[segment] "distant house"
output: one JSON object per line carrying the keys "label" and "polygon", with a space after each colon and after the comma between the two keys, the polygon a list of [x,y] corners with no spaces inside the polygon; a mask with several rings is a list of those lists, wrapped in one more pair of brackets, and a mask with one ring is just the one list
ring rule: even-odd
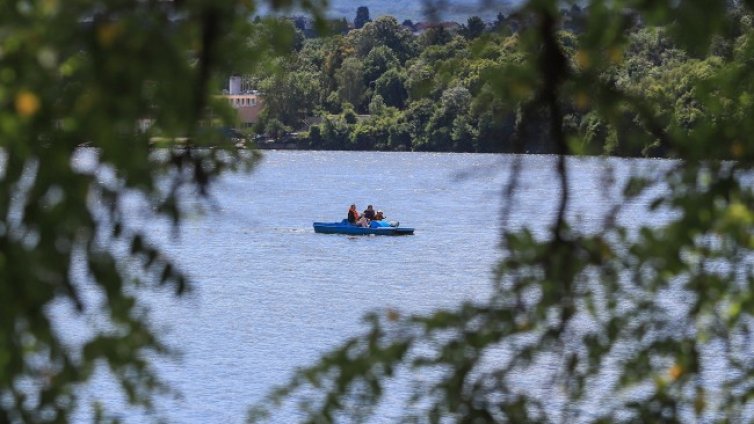
{"label": "distant house", "polygon": [[227,93],[222,96],[229,101],[230,105],[237,111],[240,128],[249,127],[258,122],[263,106],[263,97],[257,90],[242,90],[242,79],[238,76],[231,76],[229,82],[229,89]]}

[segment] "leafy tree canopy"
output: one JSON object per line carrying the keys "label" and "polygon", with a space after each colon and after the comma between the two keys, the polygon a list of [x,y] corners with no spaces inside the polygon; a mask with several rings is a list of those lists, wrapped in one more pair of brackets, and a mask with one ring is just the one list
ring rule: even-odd
{"label": "leafy tree canopy", "polygon": [[472,17],[468,18],[467,22],[463,27],[461,31],[463,36],[469,39],[473,39],[477,38],[482,35],[486,27],[485,23],[483,22],[481,18],[477,16]]}
{"label": "leafy tree canopy", "polygon": [[354,28],[358,29],[362,28],[366,23],[371,22],[369,11],[368,7],[364,6],[361,6],[357,8],[356,16],[354,20]]}

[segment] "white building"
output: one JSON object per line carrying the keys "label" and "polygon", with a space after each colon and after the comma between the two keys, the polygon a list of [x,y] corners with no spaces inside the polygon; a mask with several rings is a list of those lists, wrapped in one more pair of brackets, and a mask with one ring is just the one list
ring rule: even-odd
{"label": "white building", "polygon": [[230,103],[233,108],[237,110],[239,121],[241,127],[248,127],[258,122],[263,105],[263,99],[258,91],[254,90],[244,90],[242,86],[242,77],[234,75],[229,78],[229,89],[227,93],[223,95]]}

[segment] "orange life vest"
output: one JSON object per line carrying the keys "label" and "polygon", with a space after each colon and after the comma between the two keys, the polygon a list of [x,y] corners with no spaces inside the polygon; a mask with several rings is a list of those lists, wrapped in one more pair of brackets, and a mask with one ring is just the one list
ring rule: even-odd
{"label": "orange life vest", "polygon": [[[356,222],[359,220],[360,216],[357,210],[351,208],[350,210],[349,208],[349,219],[352,214],[353,216],[353,221],[351,222]],[[350,222],[350,219],[349,220]]]}

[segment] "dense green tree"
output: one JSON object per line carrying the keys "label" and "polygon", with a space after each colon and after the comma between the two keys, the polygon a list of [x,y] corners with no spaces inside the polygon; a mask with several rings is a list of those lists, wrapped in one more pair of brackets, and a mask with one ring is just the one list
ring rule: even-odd
{"label": "dense green tree", "polygon": [[366,23],[371,22],[371,20],[368,7],[364,6],[360,6],[357,8],[356,15],[354,21],[354,27],[357,29],[361,29]]}
{"label": "dense green tree", "polygon": [[326,57],[326,53],[331,43],[328,42],[331,38],[315,38],[306,40],[305,41],[300,52],[298,53],[297,58],[301,68],[305,68],[314,71],[320,71],[324,68]]}
{"label": "dense green tree", "polygon": [[426,29],[418,38],[418,42],[423,46],[443,45],[449,43],[452,39],[453,35],[442,26],[440,25],[433,25]]}
{"label": "dense green tree", "polygon": [[351,144],[352,148],[361,150],[369,148],[379,150],[384,149],[386,141],[388,140],[388,131],[389,125],[384,125],[383,121],[375,116],[372,119],[358,123],[354,128],[351,134]]}
{"label": "dense green tree", "polygon": [[476,16],[471,16],[473,17],[468,18],[467,22],[461,29],[461,34],[466,38],[470,40],[477,38],[483,34],[485,30],[486,26],[480,17]]}
{"label": "dense green tree", "polygon": [[442,96],[440,113],[448,116],[452,116],[464,113],[468,110],[471,100],[471,95],[468,89],[459,86],[451,88],[445,91]]}
{"label": "dense green tree", "polygon": [[323,109],[322,113],[326,113],[335,114],[342,112],[342,101],[338,92],[334,91],[328,94],[322,105]]}
{"label": "dense green tree", "polygon": [[411,128],[412,143],[415,147],[427,144],[426,127],[435,110],[435,103],[431,100],[426,98],[411,103],[405,113],[406,120]]}
{"label": "dense green tree", "polygon": [[389,69],[398,67],[400,64],[396,55],[392,50],[385,46],[377,46],[370,51],[364,60],[364,82],[368,85],[374,82],[384,73]]}
{"label": "dense green tree", "polygon": [[614,154],[617,146],[617,136],[614,129],[605,123],[597,113],[591,112],[582,117],[579,122],[579,132],[581,141],[582,151],[589,149],[597,153]]}
{"label": "dense green tree", "polygon": [[408,96],[404,81],[405,77],[402,73],[395,69],[390,69],[379,77],[375,83],[375,87],[374,91],[375,95],[380,95],[384,100],[386,105],[398,108],[404,108],[405,102]]}
{"label": "dense green tree", "polygon": [[301,50],[303,47],[305,39],[306,38],[304,32],[297,28],[292,32],[294,33],[294,37],[292,45],[293,50],[297,52]]}
{"label": "dense green tree", "polygon": [[[496,153],[501,152],[512,153],[517,153],[513,139],[515,131],[515,114],[499,106],[479,111],[475,117],[476,121],[476,144],[473,148],[474,151],[485,153]],[[603,150],[597,150],[596,153],[603,153]]]}
{"label": "dense green tree", "polygon": [[315,148],[320,147],[324,145],[324,140],[321,133],[321,127],[318,125],[312,125],[309,130],[309,133],[307,138],[309,145],[308,147]]}
{"label": "dense green tree", "polygon": [[618,82],[627,84],[636,82],[658,68],[677,63],[684,62],[687,58],[687,54],[673,44],[663,28],[645,28],[631,34],[625,54],[627,59],[622,69],[625,74],[625,79]]}
{"label": "dense green tree", "polygon": [[337,72],[336,77],[339,87],[338,92],[343,102],[348,102],[355,106],[358,110],[364,99],[366,87],[363,82],[364,68],[363,63],[358,58],[352,57],[345,59],[342,66]]}
{"label": "dense green tree", "polygon": [[436,150],[453,150],[454,145],[462,151],[470,151],[474,141],[469,138],[473,132],[469,127],[470,123],[468,114],[471,103],[471,95],[465,87],[454,87],[443,92],[439,107],[435,109],[433,114],[427,123],[426,130],[426,144],[421,145],[421,149]]}
{"label": "dense green tree", "polygon": [[345,103],[343,107],[343,111],[342,115],[344,119],[344,121],[348,124],[355,124],[357,121],[357,116],[352,105],[349,103]]}
{"label": "dense green tree", "polygon": [[385,106],[381,101],[380,96],[375,96],[369,109],[376,109],[370,117],[357,123],[354,127],[352,133],[352,144],[354,148],[361,149],[367,147],[371,149],[378,150],[394,149],[401,145],[405,146],[408,127],[402,125],[403,119],[403,115],[395,108]]}
{"label": "dense green tree", "polygon": [[467,112],[463,114],[459,115],[452,121],[450,137],[452,141],[452,145],[449,150],[457,152],[472,152],[476,151],[478,143],[478,130],[473,119]]}
{"label": "dense green tree", "polygon": [[261,82],[260,87],[264,94],[265,108],[265,115],[277,120],[290,127],[298,127],[303,122],[305,117],[310,116],[318,103],[321,90],[319,75],[313,72],[299,71],[277,73]]}
{"label": "dense green tree", "polygon": [[384,100],[382,96],[378,94],[374,95],[370,101],[368,110],[370,115],[379,115],[383,113],[386,109],[386,105]]}
{"label": "dense green tree", "polygon": [[331,92],[337,90],[337,85],[336,74],[343,63],[345,59],[353,55],[354,50],[347,42],[345,37],[341,36],[334,36],[327,39],[322,43],[320,48],[323,50],[324,62],[321,67],[321,71],[323,74],[326,82],[325,86],[327,90]]}
{"label": "dense green tree", "polygon": [[267,134],[274,140],[278,140],[282,138],[286,134],[291,131],[291,127],[287,126],[282,122],[274,118],[272,118],[265,122],[264,126],[263,131]]}
{"label": "dense green tree", "polygon": [[412,146],[413,137],[411,125],[406,119],[404,114],[396,115],[396,120],[388,129],[388,138],[387,149],[402,151],[409,150]]}
{"label": "dense green tree", "polygon": [[360,56],[364,57],[377,46],[384,46],[392,50],[401,63],[416,54],[417,46],[413,36],[409,30],[398,24],[397,20],[393,17],[387,16],[381,16],[374,21],[368,23],[360,30],[348,35],[352,38],[357,51]]}
{"label": "dense green tree", "polygon": [[325,149],[343,149],[351,146],[350,137],[349,138],[350,130],[348,124],[343,115],[330,115],[325,117],[321,125],[321,132],[323,141],[323,145],[314,147]]}
{"label": "dense green tree", "polygon": [[[447,41],[438,45],[428,45],[421,53],[420,58],[424,59],[427,63],[431,63],[437,69],[446,65],[453,61],[458,62],[462,61],[458,59],[466,59],[470,57],[468,44],[464,38],[459,36],[451,36]],[[446,70],[453,73],[453,68]]]}

